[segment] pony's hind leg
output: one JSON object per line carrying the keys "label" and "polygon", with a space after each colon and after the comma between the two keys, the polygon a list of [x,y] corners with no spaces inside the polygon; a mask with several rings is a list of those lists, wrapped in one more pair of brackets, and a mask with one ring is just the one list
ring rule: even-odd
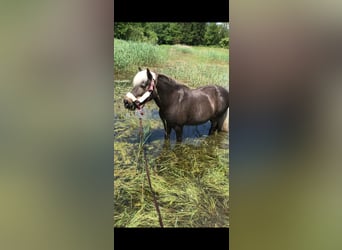
{"label": "pony's hind leg", "polygon": [[218,118],[218,130],[219,132],[222,131],[228,132],[229,130],[229,111],[227,108],[227,111],[222,115]]}
{"label": "pony's hind leg", "polygon": [[171,139],[170,138],[171,130],[171,126],[166,123],[165,126],[165,133],[164,138],[167,140]]}
{"label": "pony's hind leg", "polygon": [[218,121],[214,120],[211,120],[211,127],[208,134],[210,135],[214,134],[214,133],[218,128]]}

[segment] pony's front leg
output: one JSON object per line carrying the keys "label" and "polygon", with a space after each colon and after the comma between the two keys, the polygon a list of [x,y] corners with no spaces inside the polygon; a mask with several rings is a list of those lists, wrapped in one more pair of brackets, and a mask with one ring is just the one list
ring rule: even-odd
{"label": "pony's front leg", "polygon": [[164,136],[166,140],[169,140],[170,138],[171,131],[171,127],[166,123],[165,134],[165,136]]}
{"label": "pony's front leg", "polygon": [[171,126],[165,121],[167,120],[163,120],[164,130],[164,136],[165,140],[169,140],[170,138],[171,130]]}
{"label": "pony's front leg", "polygon": [[183,126],[177,125],[174,127],[176,134],[176,141],[178,142],[182,142],[182,138]]}
{"label": "pony's front leg", "polygon": [[164,118],[164,117],[160,111],[159,114],[159,115],[162,121],[164,128],[164,136],[165,140],[169,140],[170,138],[171,131],[171,127]]}

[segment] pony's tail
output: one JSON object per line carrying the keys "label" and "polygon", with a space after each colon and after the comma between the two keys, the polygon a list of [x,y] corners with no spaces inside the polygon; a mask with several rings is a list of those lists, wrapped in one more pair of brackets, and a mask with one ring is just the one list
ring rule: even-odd
{"label": "pony's tail", "polygon": [[224,116],[223,114],[219,121],[219,130],[222,131],[228,132],[229,130],[229,107],[224,114]]}

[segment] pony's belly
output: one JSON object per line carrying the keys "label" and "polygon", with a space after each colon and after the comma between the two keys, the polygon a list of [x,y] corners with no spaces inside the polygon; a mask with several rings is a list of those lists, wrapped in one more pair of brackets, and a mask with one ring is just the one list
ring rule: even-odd
{"label": "pony's belly", "polygon": [[209,118],[202,119],[204,118],[200,119],[190,119],[186,121],[184,125],[197,125],[205,123],[211,119]]}
{"label": "pony's belly", "polygon": [[194,112],[188,113],[187,117],[186,122],[188,125],[195,125],[202,124],[214,118],[214,112],[210,107],[209,109],[205,111],[201,110],[198,110]]}
{"label": "pony's belly", "polygon": [[183,113],[179,112],[175,113],[176,112],[165,113],[161,112],[161,116],[164,117],[167,122],[173,124],[182,125],[180,126],[187,125],[197,125],[205,123],[211,119],[212,119],[212,115],[207,114],[192,112]]}
{"label": "pony's belly", "polygon": [[198,125],[203,124],[210,120],[210,117],[201,118],[195,117],[187,117],[186,119],[182,120],[178,120],[177,124],[178,123],[180,125]]}

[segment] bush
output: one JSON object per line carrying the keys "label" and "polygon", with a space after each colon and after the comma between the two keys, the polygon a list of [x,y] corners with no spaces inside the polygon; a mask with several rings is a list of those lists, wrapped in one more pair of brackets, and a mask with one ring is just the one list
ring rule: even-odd
{"label": "bush", "polygon": [[220,47],[227,48],[229,48],[229,37],[224,37],[226,38],[222,38],[219,43]]}

